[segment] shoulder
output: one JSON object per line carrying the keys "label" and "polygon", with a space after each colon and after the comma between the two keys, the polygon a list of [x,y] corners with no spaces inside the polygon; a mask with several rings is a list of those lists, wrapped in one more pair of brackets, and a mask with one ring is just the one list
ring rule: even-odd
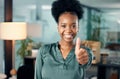
{"label": "shoulder", "polygon": [[52,48],[57,46],[57,42],[55,43],[45,44],[40,47],[39,52],[41,52],[41,54],[45,54],[45,53],[50,51]]}
{"label": "shoulder", "polygon": [[49,44],[44,44],[43,47],[42,45],[40,49],[50,49],[52,47],[56,46],[57,43],[51,43]]}
{"label": "shoulder", "polygon": [[38,56],[42,56],[40,57],[44,58],[48,55],[49,55],[52,49],[56,47],[57,43],[51,43],[49,44],[45,44],[40,47],[39,51]]}

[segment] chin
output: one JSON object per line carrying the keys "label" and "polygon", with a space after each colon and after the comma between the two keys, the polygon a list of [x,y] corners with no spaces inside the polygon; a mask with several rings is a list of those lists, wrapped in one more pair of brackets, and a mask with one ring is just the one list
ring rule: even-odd
{"label": "chin", "polygon": [[73,42],[73,39],[65,39],[65,41],[69,43]]}

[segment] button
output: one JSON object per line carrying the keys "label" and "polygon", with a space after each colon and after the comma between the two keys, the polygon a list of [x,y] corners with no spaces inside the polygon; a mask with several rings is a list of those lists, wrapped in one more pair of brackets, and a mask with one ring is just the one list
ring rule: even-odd
{"label": "button", "polygon": [[63,67],[63,69],[67,70],[67,66],[64,62]]}

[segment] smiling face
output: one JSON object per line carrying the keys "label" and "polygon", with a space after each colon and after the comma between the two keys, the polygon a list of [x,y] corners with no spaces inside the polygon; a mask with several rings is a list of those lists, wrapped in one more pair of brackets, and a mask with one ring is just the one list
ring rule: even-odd
{"label": "smiling face", "polygon": [[77,33],[78,29],[78,16],[77,18],[76,14],[68,12],[63,13],[62,15],[60,15],[58,23],[58,31],[61,37],[61,41],[68,42],[73,42],[73,40],[75,37]]}

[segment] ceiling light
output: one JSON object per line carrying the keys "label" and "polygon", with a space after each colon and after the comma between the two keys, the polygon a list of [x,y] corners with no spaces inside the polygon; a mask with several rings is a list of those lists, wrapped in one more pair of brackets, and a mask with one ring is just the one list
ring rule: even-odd
{"label": "ceiling light", "polygon": [[50,10],[51,8],[51,6],[49,5],[42,5],[42,9],[46,10]]}

